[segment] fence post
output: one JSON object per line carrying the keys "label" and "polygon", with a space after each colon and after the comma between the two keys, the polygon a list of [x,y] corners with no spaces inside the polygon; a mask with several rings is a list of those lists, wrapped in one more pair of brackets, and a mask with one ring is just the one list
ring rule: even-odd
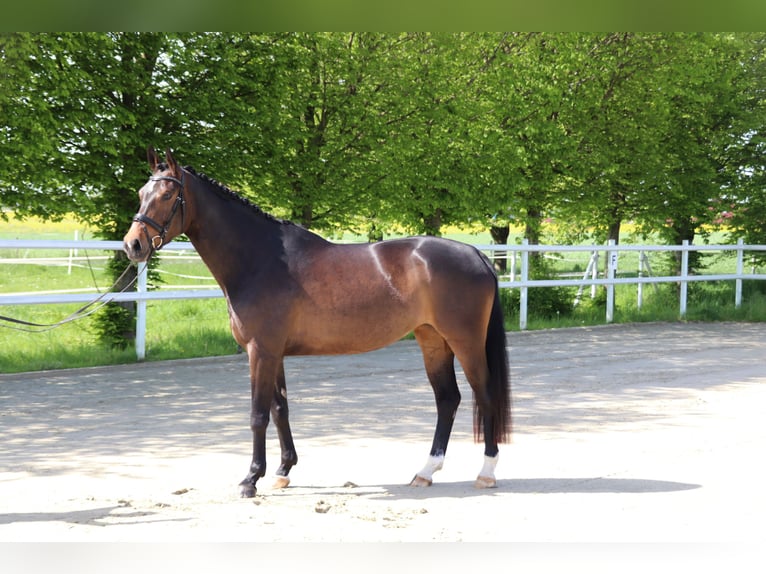
{"label": "fence post", "polygon": [[509,272],[509,276],[510,281],[514,281],[516,276],[516,251],[507,251],[509,260],[510,258]]}
{"label": "fence post", "polygon": [[735,308],[740,308],[742,303],[742,281],[744,257],[743,240],[741,237],[737,242],[737,252],[736,273],[738,277],[735,281]]}
{"label": "fence post", "polygon": [[638,266],[638,277],[639,281],[637,284],[637,308],[639,311],[642,309],[643,299],[643,284],[640,280],[643,276],[643,269],[644,251],[639,251]]}
{"label": "fence post", "polygon": [[684,239],[682,245],[681,272],[680,295],[680,318],[685,318],[687,311],[687,287],[688,285],[686,280],[688,276],[689,246],[689,241]]}
{"label": "fence post", "polygon": [[[592,255],[593,263],[591,273],[591,278],[594,280],[598,279],[599,267],[599,254],[598,250],[594,250]],[[597,294],[597,285],[592,283],[590,290],[591,295],[591,299],[595,299]]]}
{"label": "fence post", "polygon": [[[590,274],[594,280],[597,278],[597,251],[594,251],[591,255],[585,271],[582,278],[583,283],[587,280]],[[585,286],[584,284],[579,286],[573,305],[576,306],[580,303]],[[591,291],[591,299],[595,298],[595,290],[594,292],[595,285],[591,285],[590,289]]]}
{"label": "fence post", "polygon": [[[146,300],[137,300],[136,330],[135,343],[137,359],[139,362],[145,360],[146,350],[146,309],[147,307]],[[137,269],[137,292],[142,293],[147,292],[147,281],[146,262],[139,262]]]}
{"label": "fence post", "polygon": [[[615,285],[610,283],[606,285],[606,323],[612,323],[614,318],[614,297]],[[611,280],[615,277],[617,265],[617,252],[607,249],[607,279]],[[615,247],[615,240],[611,239],[608,242],[608,247]]]}
{"label": "fence post", "polygon": [[[519,326],[522,331],[527,330],[527,316],[528,294],[528,287],[526,286],[529,276],[529,251],[526,249],[521,249],[521,269],[520,278],[522,285],[520,288],[520,313]],[[526,248],[529,244],[528,239],[524,238],[521,245]]]}
{"label": "fence post", "polygon": [[[68,275],[71,275],[72,272],[73,258],[78,256],[78,252],[77,248],[70,248],[69,252],[68,265]],[[79,230],[75,229],[74,232],[74,241],[78,241]]]}

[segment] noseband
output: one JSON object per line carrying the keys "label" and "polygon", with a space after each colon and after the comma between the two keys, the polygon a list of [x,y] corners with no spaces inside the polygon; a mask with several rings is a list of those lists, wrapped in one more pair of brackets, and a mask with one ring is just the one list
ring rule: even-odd
{"label": "noseband", "polygon": [[[154,220],[146,215],[137,212],[132,221],[141,223],[145,234],[152,250],[157,251],[164,245],[167,232],[180,205],[181,208],[182,230],[184,226],[185,216],[185,201],[183,195],[184,185],[183,174],[181,180],[172,176],[154,176],[150,177],[150,181],[171,181],[175,183],[179,186],[178,194],[169,216],[163,226]],[[151,238],[147,229],[147,225],[155,229],[159,234]]]}

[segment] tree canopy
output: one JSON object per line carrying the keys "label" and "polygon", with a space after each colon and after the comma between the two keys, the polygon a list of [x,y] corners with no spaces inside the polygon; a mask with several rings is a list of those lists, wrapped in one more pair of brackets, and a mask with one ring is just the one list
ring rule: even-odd
{"label": "tree canopy", "polygon": [[[562,241],[619,239],[622,223],[632,222],[642,234],[655,233],[671,244],[691,239],[724,222],[734,238],[766,243],[766,97],[766,33],[139,33],[14,33],[0,36],[0,219],[11,209],[17,215],[55,219],[71,213],[94,226],[104,239],[121,239],[137,206],[137,189],[147,180],[146,146],[171,147],[182,161],[240,191],[269,212],[329,234],[349,229],[377,240],[392,229],[439,235],[444,225],[484,225],[500,243],[506,240],[510,223],[521,225],[532,243],[552,229]],[[119,345],[131,337],[132,308],[125,304],[106,313],[101,337]],[[112,266],[116,276],[125,266],[124,255],[116,252]]]}
{"label": "tree canopy", "polygon": [[524,225],[529,239],[539,240],[545,219],[565,220],[567,238],[619,239],[620,223],[633,221],[645,232],[660,232],[670,243],[693,238],[708,224],[727,218],[736,234],[764,242],[763,218],[764,34],[532,33],[269,33],[115,33],[19,34],[0,36],[0,205],[19,214],[55,218],[71,212],[96,226],[105,238],[121,238],[136,206],[135,191],[146,179],[145,147],[172,147],[183,161],[245,193],[268,210],[313,228],[329,232],[350,229],[376,237],[395,226],[416,233],[438,233],[444,224]]}

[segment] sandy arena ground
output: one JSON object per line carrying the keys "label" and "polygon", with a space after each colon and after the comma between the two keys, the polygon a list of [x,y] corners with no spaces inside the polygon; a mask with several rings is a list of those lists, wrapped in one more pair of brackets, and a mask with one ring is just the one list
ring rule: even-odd
{"label": "sandy arena ground", "polygon": [[[472,483],[482,464],[482,446],[472,443],[470,388],[459,375],[463,397],[444,470],[436,474],[432,488],[416,489],[405,486],[427,458],[436,414],[416,343],[407,340],[377,352],[357,356],[289,358],[286,365],[292,424],[300,461],[291,473],[292,485],[284,490],[271,490],[271,474],[260,481],[256,499],[239,500],[237,485],[246,473],[251,449],[248,422],[249,383],[245,356],[0,376],[0,541],[155,541],[342,542],[419,541],[607,542],[763,542],[766,501],[762,472],[766,429],[766,324],[648,324],[508,334],[513,390],[515,431],[512,444],[501,446],[497,489],[478,491]],[[269,429],[269,471],[275,471],[280,453],[273,428]]]}

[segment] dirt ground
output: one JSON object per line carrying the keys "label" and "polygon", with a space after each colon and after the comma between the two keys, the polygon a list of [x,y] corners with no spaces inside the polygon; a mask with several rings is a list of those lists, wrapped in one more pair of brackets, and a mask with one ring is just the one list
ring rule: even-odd
{"label": "dirt ground", "polygon": [[[245,356],[0,376],[0,541],[136,541],[378,542],[387,541],[642,542],[763,542],[766,507],[762,473],[766,426],[766,324],[642,324],[508,334],[513,393],[514,441],[501,447],[497,489],[477,491],[472,483],[482,464],[482,446],[472,443],[470,389],[459,376],[463,397],[444,469],[435,475],[433,487],[417,490],[406,485],[427,459],[436,414],[416,343],[408,340],[376,352],[358,356],[289,358],[286,366],[292,425],[300,460],[291,473],[292,485],[284,490],[270,489],[270,475],[260,481],[256,499],[239,500],[237,484],[247,472],[250,450],[248,373]],[[275,471],[280,453],[274,430],[269,431],[269,471]]]}

